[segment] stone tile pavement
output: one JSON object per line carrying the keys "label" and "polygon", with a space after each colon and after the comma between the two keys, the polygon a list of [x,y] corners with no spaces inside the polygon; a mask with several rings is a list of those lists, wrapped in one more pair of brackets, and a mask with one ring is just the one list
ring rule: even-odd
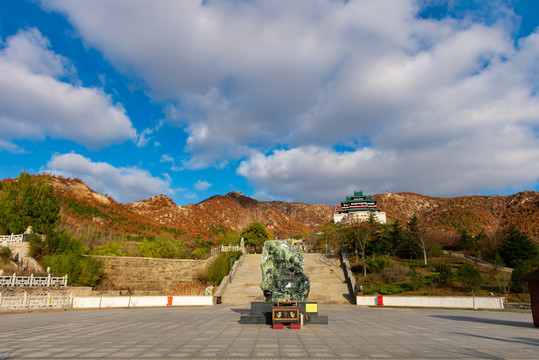
{"label": "stone tile pavement", "polygon": [[329,325],[304,326],[301,330],[274,330],[265,325],[238,325],[241,313],[248,310],[246,306],[218,305],[207,307],[94,310],[11,314],[0,314],[0,359],[33,358],[343,358],[534,358],[539,359],[539,328],[533,327],[531,313],[427,309],[368,308],[346,305],[319,305],[319,312],[329,316]]}

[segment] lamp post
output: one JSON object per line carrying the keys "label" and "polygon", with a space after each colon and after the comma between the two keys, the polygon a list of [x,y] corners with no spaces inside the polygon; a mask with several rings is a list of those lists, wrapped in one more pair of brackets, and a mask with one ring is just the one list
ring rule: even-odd
{"label": "lamp post", "polygon": [[230,266],[229,281],[231,284],[232,280],[232,268],[234,259],[234,255],[230,255]]}

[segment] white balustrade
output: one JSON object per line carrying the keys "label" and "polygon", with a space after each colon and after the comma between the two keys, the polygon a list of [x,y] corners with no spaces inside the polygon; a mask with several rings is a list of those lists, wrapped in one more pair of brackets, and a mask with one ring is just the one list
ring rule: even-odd
{"label": "white balustrade", "polygon": [[73,304],[73,295],[60,295],[52,296],[49,292],[47,295],[33,296],[28,296],[26,292],[21,296],[4,296],[0,292],[0,309],[5,310],[19,310],[24,309],[28,310],[37,309],[62,309],[71,308]]}
{"label": "white balustrade", "polygon": [[68,275],[66,275],[63,277],[52,277],[50,274],[46,277],[36,277],[32,274],[29,276],[17,276],[15,273],[11,276],[0,276],[0,286],[17,287],[31,287],[54,286],[67,286]]}

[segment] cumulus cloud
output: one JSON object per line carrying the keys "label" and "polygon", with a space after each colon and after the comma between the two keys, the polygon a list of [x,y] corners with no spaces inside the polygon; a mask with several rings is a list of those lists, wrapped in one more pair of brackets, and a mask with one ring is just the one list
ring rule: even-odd
{"label": "cumulus cloud", "polygon": [[73,80],[76,71],[67,59],[51,51],[49,42],[37,29],[28,29],[8,38],[0,52],[0,124],[4,141],[9,141],[10,145],[0,147],[10,151],[17,151],[18,147],[11,142],[17,139],[42,139],[48,136],[54,138],[71,140],[93,149],[136,138],[136,132],[121,105],[112,103],[111,99],[100,89],[82,87],[62,80]]}
{"label": "cumulus cloud", "polygon": [[[158,7],[147,1],[121,0],[106,2],[81,2],[54,0],[44,4],[47,8],[64,13],[84,39],[99,50],[120,69],[140,75],[152,89],[152,96],[171,101],[167,120],[189,132],[186,147],[191,156],[183,163],[184,168],[225,167],[230,160],[244,159],[237,172],[251,181],[259,191],[270,191],[274,196],[311,201],[308,190],[324,189],[318,198],[328,202],[335,201],[334,194],[360,187],[370,191],[417,191],[434,195],[453,195],[491,189],[504,189],[511,185],[534,186],[539,179],[537,130],[539,122],[539,68],[539,32],[515,41],[513,25],[517,23],[514,13],[501,2],[480,11],[491,11],[489,21],[482,21],[478,13],[457,18],[427,19],[419,17],[424,1],[313,1],[291,2],[286,0],[195,2],[162,1]],[[346,153],[334,150],[346,146]]]}
{"label": "cumulus cloud", "polygon": [[334,205],[345,195],[355,190],[364,190],[368,193],[397,192],[405,191],[445,196],[471,194],[490,189],[507,188],[509,183],[516,190],[535,184],[539,175],[539,143],[536,137],[526,129],[507,126],[492,132],[488,131],[482,134],[472,134],[470,139],[457,140],[431,149],[427,152],[411,150],[407,151],[379,150],[364,148],[355,151],[343,152],[316,147],[302,147],[289,150],[279,150],[270,155],[255,154],[239,165],[238,173],[251,181],[257,189],[264,189],[259,195],[267,199],[282,198],[289,200],[311,203],[316,202]]}
{"label": "cumulus cloud", "polygon": [[205,180],[199,180],[194,184],[194,188],[197,190],[201,191],[209,189],[209,188],[213,185]]}
{"label": "cumulus cloud", "polygon": [[60,175],[65,177],[78,178],[82,179],[87,185],[96,191],[103,194],[108,194],[118,201],[125,203],[145,199],[158,194],[173,195],[174,191],[171,187],[171,181],[170,177],[161,178],[152,176],[148,171],[135,167],[117,167],[105,162],[95,162],[79,154],[73,153],[55,155],[47,162],[47,168],[43,171],[56,175]]}

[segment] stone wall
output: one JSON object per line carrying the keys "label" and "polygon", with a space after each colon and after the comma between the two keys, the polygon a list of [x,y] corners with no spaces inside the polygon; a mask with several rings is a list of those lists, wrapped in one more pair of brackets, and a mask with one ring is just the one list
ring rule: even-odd
{"label": "stone wall", "polygon": [[212,262],[214,257],[204,260],[164,259],[150,258],[130,257],[96,256],[104,262],[105,277],[98,289],[105,290],[117,290],[126,294],[130,293],[135,294],[152,294],[171,295],[175,293],[178,287],[182,284],[189,283],[197,280],[200,272],[204,271],[208,264]]}

